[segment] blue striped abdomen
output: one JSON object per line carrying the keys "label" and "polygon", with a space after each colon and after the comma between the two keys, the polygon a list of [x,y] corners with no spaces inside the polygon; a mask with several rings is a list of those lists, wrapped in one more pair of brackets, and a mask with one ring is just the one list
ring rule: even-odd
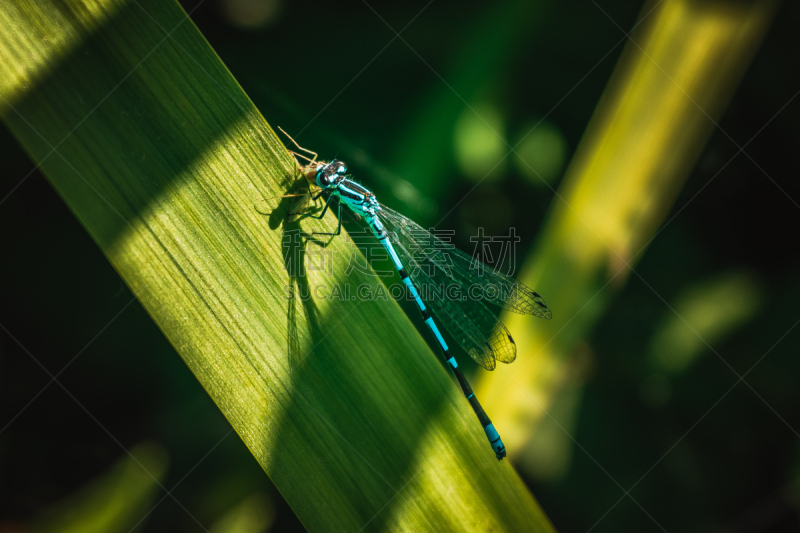
{"label": "blue striped abdomen", "polygon": [[367,222],[376,238],[386,250],[399,274],[401,279],[414,299],[422,314],[424,320],[435,336],[443,351],[448,353],[448,347],[442,335],[421,298],[418,292],[394,248],[388,234],[385,229],[379,218],[371,215],[367,217]]}

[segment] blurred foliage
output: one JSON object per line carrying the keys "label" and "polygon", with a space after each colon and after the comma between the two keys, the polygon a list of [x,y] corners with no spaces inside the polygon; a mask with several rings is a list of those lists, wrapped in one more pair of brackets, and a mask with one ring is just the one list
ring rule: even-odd
{"label": "blurred foliage", "polygon": [[502,178],[506,168],[506,161],[505,154],[507,149],[499,132],[505,129],[504,116],[497,107],[487,104],[479,104],[463,111],[455,124],[454,137],[455,152],[454,157],[463,176],[476,182],[491,182]]}
{"label": "blurred foliage", "polygon": [[524,134],[517,140],[514,161],[518,171],[521,175],[527,177],[534,186],[546,187],[554,182],[559,176],[565,164],[568,151],[566,140],[557,127],[547,122],[543,121],[524,125],[520,130]]}
{"label": "blurred foliage", "polygon": [[[707,4],[681,0],[645,4],[638,23],[566,173],[541,234],[519,278],[549,298],[555,319],[536,327],[526,317],[505,313],[504,323],[516,334],[519,350],[516,368],[487,375],[478,393],[505,407],[494,420],[506,433],[509,449],[524,456],[527,442],[536,438],[538,420],[550,416],[550,404],[558,400],[559,390],[577,374],[571,357],[586,358],[581,346],[603,314],[613,293],[621,288],[630,274],[640,278],[635,266],[658,231],[713,128],[715,122],[741,78],[772,17],[775,5],[767,2],[748,5]],[[730,293],[745,307],[755,307],[751,292]],[[563,448],[569,445],[572,434],[566,430],[561,434]],[[692,332],[699,336],[710,331],[701,324]],[[707,297],[719,297],[720,292],[734,291],[740,287],[730,286]],[[546,461],[540,453],[526,465]],[[527,448],[537,447],[535,440]]]}
{"label": "blurred foliage", "polygon": [[723,273],[711,280],[692,287],[688,287],[676,296],[673,306],[674,312],[663,318],[654,331],[648,352],[651,369],[673,375],[685,372],[697,357],[707,353],[707,345],[716,345],[754,317],[760,309],[762,295],[757,282],[744,272]]}
{"label": "blurred foliage", "polygon": [[30,526],[30,530],[36,533],[97,533],[126,532],[136,528],[144,514],[149,511],[160,492],[160,482],[166,470],[167,459],[163,449],[156,445],[149,443],[135,446],[106,473],[63,501],[59,502],[50,508]]}
{"label": "blurred foliage", "polygon": [[247,498],[215,522],[209,530],[210,533],[260,533],[268,531],[274,519],[274,512],[270,499],[263,495],[255,494]]}
{"label": "blurred foliage", "polygon": [[[685,335],[671,310],[636,276],[610,297],[596,324],[570,355],[565,382],[518,464],[525,465],[526,479],[559,531],[593,531],[658,531],[657,526],[628,498],[611,508],[630,487],[637,502],[669,531],[796,531],[800,525],[797,375],[797,302],[800,297],[800,251],[786,235],[798,223],[797,102],[798,4],[786,1],[721,119],[699,156],[660,233],[637,264],[637,272],[680,313],[712,305],[708,298],[725,298],[734,304],[707,325],[719,333],[708,343],[752,385],[748,389],[708,348],[687,346],[682,356],[691,363],[674,375],[657,367],[656,336],[679,344]],[[3,130],[0,193],[0,325],[0,433],[0,524],[24,523],[96,478],[122,456],[120,448],[7,336],[11,332],[54,374],[67,366],[59,380],[126,446],[151,437],[169,449],[172,464],[163,485],[176,488],[173,495],[210,528],[256,492],[275,502],[274,532],[303,529],[240,440],[226,435],[228,423],[138,304],[113,269],[8,132]],[[245,29],[228,12],[233,0],[206,0],[191,17],[264,115],[325,157],[340,157],[381,199],[427,225],[456,230],[455,244],[470,252],[469,230],[482,226],[499,235],[514,225],[522,238],[516,258],[527,256],[553,198],[550,189],[532,181],[515,159],[501,178],[489,184],[466,180],[455,157],[455,124],[468,108],[367,6],[333,2],[315,4],[268,2],[275,14]],[[591,2],[540,2],[509,26],[484,3],[436,0],[401,33],[410,46],[474,107],[487,103],[500,110],[501,135],[512,144],[541,120],[558,133],[566,153],[562,168],[580,142],[622,49],[625,34]],[[199,530],[183,509],[169,499],[154,510],[143,529],[156,531]],[[371,5],[398,32],[426,6],[422,3]],[[642,10],[641,2],[610,0],[597,3],[627,32]],[[478,50],[498,33],[502,62],[490,57],[470,71],[471,42]],[[440,129],[420,132],[418,115],[428,116],[443,101]],[[522,143],[516,152],[544,176]],[[507,406],[497,401],[487,410],[497,420]],[[561,303],[544,293],[553,308]]]}

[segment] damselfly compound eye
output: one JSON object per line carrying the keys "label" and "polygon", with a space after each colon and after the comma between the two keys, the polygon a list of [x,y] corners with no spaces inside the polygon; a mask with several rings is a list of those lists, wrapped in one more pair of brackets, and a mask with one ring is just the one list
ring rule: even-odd
{"label": "damselfly compound eye", "polygon": [[329,187],[331,183],[330,175],[326,172],[327,166],[320,168],[317,172],[316,177],[316,181],[318,186],[325,188]]}

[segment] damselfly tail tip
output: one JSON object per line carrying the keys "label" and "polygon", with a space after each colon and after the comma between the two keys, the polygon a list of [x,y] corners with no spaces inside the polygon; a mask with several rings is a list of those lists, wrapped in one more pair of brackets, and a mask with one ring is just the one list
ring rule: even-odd
{"label": "damselfly tail tip", "polygon": [[492,448],[495,452],[498,460],[502,460],[503,457],[506,457],[506,449],[499,435],[491,422],[488,425],[483,428],[485,432]]}

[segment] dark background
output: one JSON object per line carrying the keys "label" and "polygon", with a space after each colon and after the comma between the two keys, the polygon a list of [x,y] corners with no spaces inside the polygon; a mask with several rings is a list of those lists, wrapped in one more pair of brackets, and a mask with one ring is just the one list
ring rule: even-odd
{"label": "dark background", "polygon": [[[741,374],[786,335],[746,378],[707,415],[702,415],[737,381],[734,373],[709,351],[669,382],[667,395],[655,403],[643,390],[649,375],[642,357],[666,308],[642,282],[631,276],[588,340],[597,360],[575,414],[574,437],[624,488],[633,485],[684,433],[688,433],[630,494],[669,531],[800,531],[800,414],[798,395],[800,328],[789,330],[800,318],[798,141],[800,98],[786,106],[746,149],[778,186],[741,154],[653,241],[636,270],[670,302],[686,288],[725,272],[745,272],[757,287],[759,304],[752,317],[722,337],[714,347]],[[164,485],[170,489],[191,470],[173,494],[206,528],[249,495],[260,494],[275,505],[271,531],[299,531],[302,526],[237,436],[207,395],[140,306],[118,276],[41,174],[36,172],[11,192],[35,166],[4,127],[0,132],[1,159],[0,204],[0,420],[0,529],[26,523],[103,473],[125,454],[114,438],[127,448],[147,439],[161,444],[170,456]],[[409,118],[443,82],[400,39],[388,44],[394,35],[363,2],[277,3],[278,13],[257,28],[243,28],[226,14],[223,0],[206,0],[191,17],[273,127],[279,125],[324,157],[349,160],[352,172],[390,206],[404,208],[392,194],[392,180],[406,179],[421,191],[431,207],[414,215],[418,222],[463,234],[475,226],[524,228],[518,259],[525,257],[554,195],[507,165],[501,177],[477,188],[449,217],[439,220],[473,185],[449,156],[438,187],[401,173],[404,159],[426,155],[396,152],[408,132]],[[530,27],[505,58],[499,77],[488,79],[479,97],[498,104],[509,137],[544,115],[567,146],[566,162],[576,147],[621,52],[621,31],[591,2],[542,2]],[[797,3],[784,4],[719,125],[741,145],[747,142],[800,90]],[[588,531],[624,493],[587,455],[574,448],[568,469],[555,480],[523,474],[558,531]],[[436,0],[402,34],[434,71],[445,76],[492,9],[487,3]],[[738,150],[731,141],[716,130],[672,209],[676,213]],[[625,499],[593,531],[655,531],[659,529],[635,504]],[[196,531],[201,529],[178,504],[168,498],[148,517],[143,531]],[[408,23],[425,3],[371,3],[397,31]],[[635,1],[603,0],[599,4],[625,29],[633,27],[642,5]],[[54,375],[76,358],[58,379],[84,410],[18,345],[14,338]],[[453,150],[447,140],[430,150]],[[372,179],[377,167],[384,169],[382,179]]]}

